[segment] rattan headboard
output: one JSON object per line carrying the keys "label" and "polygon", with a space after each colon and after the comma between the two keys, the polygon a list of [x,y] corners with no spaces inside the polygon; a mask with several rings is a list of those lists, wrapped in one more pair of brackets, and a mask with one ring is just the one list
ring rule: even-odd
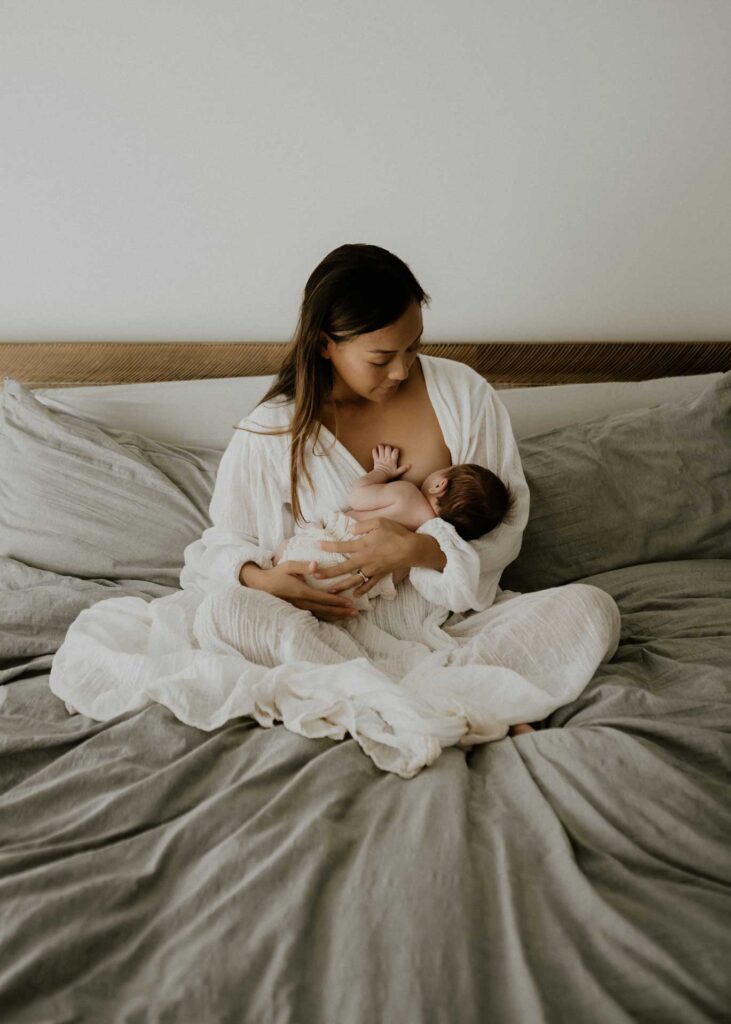
{"label": "rattan headboard", "polygon": [[[271,342],[110,342],[0,343],[0,378],[13,377],[29,387],[55,387],[269,375],[276,373],[289,343]],[[471,366],[498,388],[614,380],[636,380],[731,370],[731,342],[491,342],[470,343],[426,343],[421,347],[424,354],[459,360]]]}

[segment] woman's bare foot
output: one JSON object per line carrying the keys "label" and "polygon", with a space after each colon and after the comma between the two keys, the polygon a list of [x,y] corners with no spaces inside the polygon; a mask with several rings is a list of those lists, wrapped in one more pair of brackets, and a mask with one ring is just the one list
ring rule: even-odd
{"label": "woman's bare foot", "polygon": [[532,726],[526,723],[521,723],[513,725],[509,729],[509,736],[520,735],[526,733],[534,732],[535,730]]}

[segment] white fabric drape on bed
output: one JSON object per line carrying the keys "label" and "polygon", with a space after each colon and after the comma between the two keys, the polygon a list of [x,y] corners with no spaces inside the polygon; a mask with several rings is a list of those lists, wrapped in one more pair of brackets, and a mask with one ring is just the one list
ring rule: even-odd
{"label": "white fabric drape on bed", "polygon": [[[267,727],[278,721],[304,736],[342,739],[348,732],[379,767],[408,778],[433,761],[447,744],[471,745],[503,737],[511,723],[540,719],[579,694],[602,661],[612,657],[619,640],[619,614],[613,599],[598,588],[574,584],[523,596],[502,592],[498,585],[501,572],[518,554],[530,502],[509,418],[494,389],[476,371],[456,361],[419,355],[429,395],[453,463],[476,462],[493,470],[510,488],[516,500],[511,515],[492,532],[472,542],[463,541],[451,525],[436,517],[417,530],[435,536],[448,560],[442,572],[417,566],[397,588],[396,600],[373,599],[353,620],[327,624],[282,600],[238,584],[240,566],[250,560],[267,569],[280,541],[294,532],[289,495],[289,437],[236,431],[221,459],[210,508],[212,526],[186,549],[180,592],[150,601],[125,596],[100,602],[79,614],[54,658],[49,685],[68,707],[102,721],[157,700],[184,722],[210,731],[234,716],[250,715]],[[350,484],[366,470],[325,428],[307,455],[314,493],[303,479],[299,495],[306,519],[321,522],[335,509],[345,511]],[[290,423],[292,404],[279,399],[258,407],[239,424],[260,431]]]}

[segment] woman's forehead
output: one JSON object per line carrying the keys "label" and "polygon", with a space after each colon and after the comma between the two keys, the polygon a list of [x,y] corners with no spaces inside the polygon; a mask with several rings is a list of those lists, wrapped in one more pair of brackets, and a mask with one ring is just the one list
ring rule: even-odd
{"label": "woman's forehead", "polygon": [[417,324],[416,328],[405,333],[403,329],[397,329],[392,325],[379,331],[359,336],[353,340],[360,347],[379,352],[395,352],[400,349],[407,348],[416,343],[423,333],[423,324]]}

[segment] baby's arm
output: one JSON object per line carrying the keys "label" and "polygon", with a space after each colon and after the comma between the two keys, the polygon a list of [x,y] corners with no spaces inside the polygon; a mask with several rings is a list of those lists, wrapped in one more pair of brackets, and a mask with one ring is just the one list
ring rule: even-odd
{"label": "baby's arm", "polygon": [[[397,512],[402,509],[404,501],[403,484],[397,486],[393,483],[384,482],[401,475],[409,469],[411,464],[398,467],[399,448],[379,444],[372,452],[374,461],[374,470],[360,478],[351,489],[349,496],[352,511],[381,511],[387,514],[390,510]],[[392,574],[394,585],[409,577],[410,569],[396,570]],[[415,489],[415,485],[409,484],[408,489]]]}
{"label": "baby's arm", "polygon": [[[403,488],[395,488],[392,483],[385,482],[405,472],[410,468],[410,463],[398,468],[399,448],[379,444],[372,452],[374,461],[374,470],[360,478],[351,489],[349,496],[352,511],[374,512],[379,510],[385,514],[397,511],[403,503]],[[410,569],[393,571],[393,584],[401,582],[409,576]]]}
{"label": "baby's arm", "polygon": [[348,498],[351,508],[358,511],[367,511],[386,510],[394,505],[396,495],[388,482],[401,475],[410,468],[410,463],[398,468],[399,449],[386,445],[379,445],[372,450],[375,469],[359,478],[350,490]]}

